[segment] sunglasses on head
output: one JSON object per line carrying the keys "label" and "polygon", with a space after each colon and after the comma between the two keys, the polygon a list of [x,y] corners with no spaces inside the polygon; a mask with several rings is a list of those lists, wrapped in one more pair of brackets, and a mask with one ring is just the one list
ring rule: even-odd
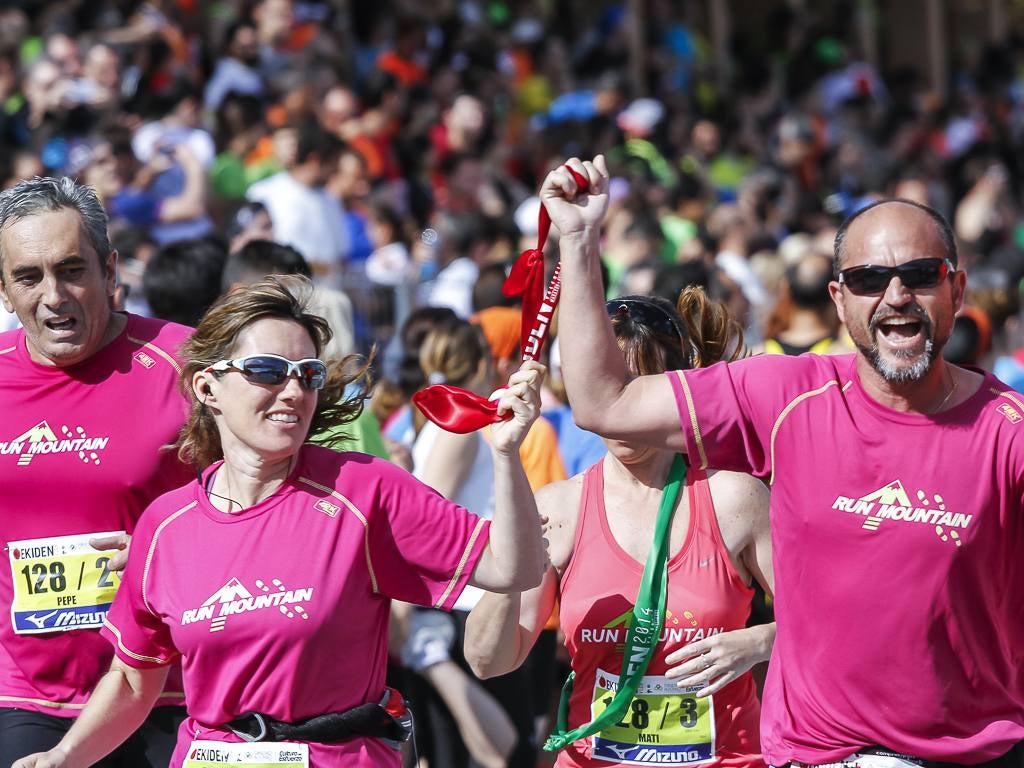
{"label": "sunglasses on head", "polygon": [[848,288],[853,294],[862,296],[879,295],[886,291],[893,277],[898,276],[903,286],[910,290],[932,288],[940,284],[946,277],[955,272],[956,268],[950,260],[936,257],[916,259],[894,267],[888,267],[869,265],[852,267],[840,271],[838,283]]}
{"label": "sunglasses on head", "polygon": [[683,340],[684,334],[679,322],[673,316],[657,303],[643,297],[621,297],[605,303],[608,316],[624,315],[638,324]]}
{"label": "sunglasses on head", "polygon": [[239,371],[249,382],[262,385],[277,386],[284,384],[288,378],[294,375],[303,387],[310,390],[320,390],[325,386],[327,377],[327,368],[324,362],[316,358],[312,358],[295,361],[273,354],[259,354],[231,360],[221,360],[206,368],[205,372],[223,373],[232,370]]}

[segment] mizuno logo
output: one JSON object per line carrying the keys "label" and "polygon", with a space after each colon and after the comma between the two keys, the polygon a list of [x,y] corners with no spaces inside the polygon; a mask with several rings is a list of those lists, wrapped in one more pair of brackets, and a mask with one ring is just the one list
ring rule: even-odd
{"label": "mizuno logo", "polygon": [[40,616],[33,614],[24,617],[26,621],[28,621],[35,625],[39,629],[43,629],[47,620],[55,615],[58,612],[55,610],[47,614]]}
{"label": "mizuno logo", "polygon": [[619,747],[608,744],[604,744],[605,749],[611,752],[621,760],[625,759],[628,753],[632,750],[636,749],[636,747],[632,745],[627,745]]}

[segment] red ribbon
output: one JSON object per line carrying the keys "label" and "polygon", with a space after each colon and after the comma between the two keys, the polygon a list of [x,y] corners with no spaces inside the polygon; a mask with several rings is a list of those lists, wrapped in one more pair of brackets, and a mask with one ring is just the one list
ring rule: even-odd
{"label": "red ribbon", "polygon": [[[513,266],[503,286],[503,294],[512,297],[522,297],[523,303],[521,337],[522,360],[537,360],[549,330],[551,320],[560,295],[560,264],[556,268],[548,288],[544,291],[544,266],[543,249],[549,234],[551,223],[547,210],[542,204],[539,213],[537,247],[523,252]],[[497,412],[497,402],[460,388],[438,383],[413,394],[412,401],[428,419],[447,431],[463,434],[475,431],[482,427],[512,417],[511,410],[500,417]],[[589,190],[589,181],[570,167],[564,166],[572,175],[581,193]]]}

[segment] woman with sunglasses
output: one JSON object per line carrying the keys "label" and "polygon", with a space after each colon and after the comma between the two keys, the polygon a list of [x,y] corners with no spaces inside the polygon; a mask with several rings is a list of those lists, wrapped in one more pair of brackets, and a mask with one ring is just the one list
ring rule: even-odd
{"label": "woman with sunglasses", "polygon": [[498,408],[513,415],[491,429],[496,496],[493,520],[487,524],[391,464],[373,457],[306,444],[306,436],[354,419],[363,395],[342,399],[345,386],[362,378],[363,369],[317,359],[331,334],[324,320],[305,311],[311,283],[298,277],[274,277],[226,295],[209,311],[183,349],[182,383],[192,400],[191,414],[178,442],[179,453],[199,466],[198,480],[160,498],[147,509],[137,527],[123,584],[103,630],[115,648],[116,658],[74,726],[54,750],[18,761],[17,768],[93,765],[133,731],[162,690],[169,663],[181,657],[188,715],[179,732],[172,768],[264,766],[400,766],[398,744],[410,728],[400,695],[385,687],[389,603],[393,599],[450,609],[467,584],[499,592],[528,588],[541,580],[544,556],[535,503],[518,458],[518,445],[539,411],[540,365],[527,364],[512,376]]}
{"label": "woman with sunglasses", "polygon": [[[563,699],[564,717],[559,725],[563,745],[556,766],[588,766],[704,763],[721,766],[760,766],[758,730],[759,706],[750,667],[768,659],[775,633],[774,624],[747,628],[755,578],[770,594],[772,582],[766,488],[751,476],[728,472],[705,472],[684,464],[675,453],[607,439],[608,455],[579,476],[543,488],[536,497],[545,526],[551,564],[540,586],[522,594],[485,595],[469,617],[464,653],[480,676],[500,675],[522,663],[558,598],[573,675]],[[721,305],[709,301],[700,289],[688,288],[679,296],[679,311],[662,298],[626,297],[607,302],[607,311],[631,376],[710,365],[741,350],[741,332]],[[622,716],[589,734],[587,725],[611,705],[632,664],[627,654],[634,606],[640,606],[652,549],[657,549],[659,536],[667,543],[660,566],[668,573],[663,628]],[[675,499],[665,490],[685,469],[685,483]]]}

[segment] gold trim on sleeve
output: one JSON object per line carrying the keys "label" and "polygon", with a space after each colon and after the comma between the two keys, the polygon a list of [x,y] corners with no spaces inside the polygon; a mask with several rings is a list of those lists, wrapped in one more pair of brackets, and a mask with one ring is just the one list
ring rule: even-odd
{"label": "gold trim on sleeve", "polygon": [[441,608],[454,589],[465,568],[472,551],[485,523],[484,519],[479,519],[468,541],[456,570],[452,578],[434,606],[436,608]]}
{"label": "gold trim on sleeve", "polygon": [[148,656],[136,653],[127,648],[123,643],[120,631],[108,620],[104,618],[104,625],[116,638],[118,648],[127,655],[136,660],[144,662],[158,664],[162,666],[168,665],[172,661],[154,657]]}
{"label": "gold trim on sleeve", "polygon": [[994,394],[1007,398],[1012,402],[1024,413],[1024,403],[1017,397],[1015,392],[1004,390],[999,390],[992,387],[991,392]]}
{"label": "gold trim on sleeve", "polygon": [[7,696],[0,695],[0,702],[24,702],[56,709],[69,709],[80,710],[84,708],[85,704],[77,704],[54,702],[46,700],[25,697]]}
{"label": "gold trim on sleeve", "polygon": [[701,433],[699,427],[692,396],[689,386],[682,371],[675,371],[681,385],[686,402],[694,438],[698,451],[700,462],[700,469],[705,470],[709,467]]}
{"label": "gold trim on sleeve", "polygon": [[[787,405],[778,416],[773,426],[770,437],[770,459],[772,474],[768,485],[774,485],[775,465],[775,440],[778,432],[785,418],[802,402],[807,399],[825,392],[830,388],[838,385],[838,381],[832,380],[818,388],[798,395],[792,400]],[[842,391],[846,391],[852,383],[852,380],[842,387]]]}
{"label": "gold trim on sleeve", "polygon": [[156,616],[149,602],[147,595],[147,588],[150,569],[158,539],[165,527],[186,512],[196,506],[198,502],[194,500],[188,504],[175,512],[162,521],[155,531],[148,550],[142,576],[141,593],[144,605],[151,615]]}

